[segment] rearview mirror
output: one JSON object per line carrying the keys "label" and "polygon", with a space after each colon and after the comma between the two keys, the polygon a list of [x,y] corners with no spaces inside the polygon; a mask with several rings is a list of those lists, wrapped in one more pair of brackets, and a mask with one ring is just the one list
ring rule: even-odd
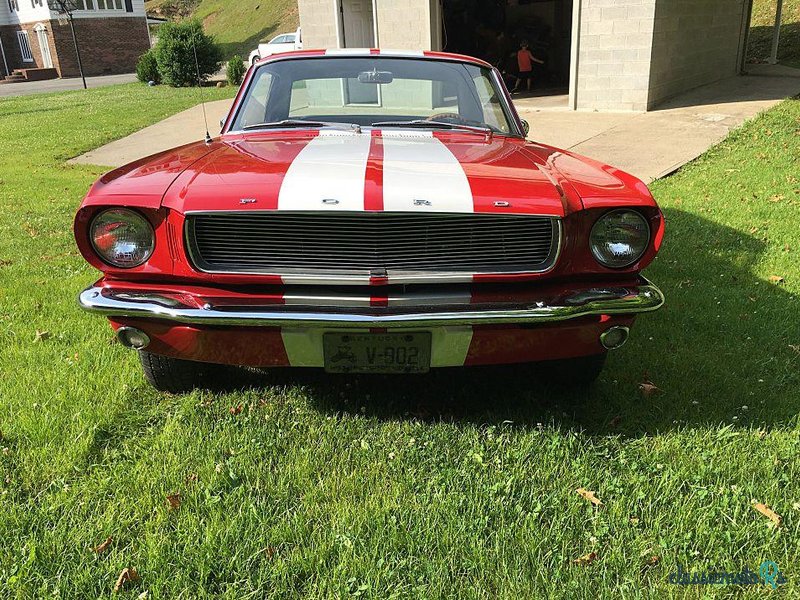
{"label": "rearview mirror", "polygon": [[522,119],[521,122],[523,128],[524,134],[527,137],[529,133],[530,129],[530,125],[529,124],[526,120]]}
{"label": "rearview mirror", "polygon": [[358,82],[365,84],[390,84],[393,80],[393,73],[386,71],[381,71],[373,70],[359,73],[358,78]]}

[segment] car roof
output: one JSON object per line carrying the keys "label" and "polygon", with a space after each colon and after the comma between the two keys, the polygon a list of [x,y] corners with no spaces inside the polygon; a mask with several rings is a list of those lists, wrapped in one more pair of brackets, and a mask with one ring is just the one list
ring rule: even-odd
{"label": "car roof", "polygon": [[299,50],[276,53],[261,59],[259,63],[271,62],[278,60],[303,58],[348,57],[360,57],[373,56],[399,58],[412,58],[432,60],[448,60],[462,62],[466,62],[487,68],[492,68],[492,65],[480,59],[464,55],[444,52],[366,48],[342,48],[338,49]]}

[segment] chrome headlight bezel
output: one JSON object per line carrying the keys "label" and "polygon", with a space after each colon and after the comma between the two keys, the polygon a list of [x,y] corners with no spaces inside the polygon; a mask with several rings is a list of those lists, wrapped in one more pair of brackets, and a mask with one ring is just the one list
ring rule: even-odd
{"label": "chrome headlight bezel", "polygon": [[[139,212],[128,208],[109,208],[99,212],[92,218],[88,231],[89,239],[92,249],[102,262],[112,267],[126,269],[136,268],[147,262],[152,255],[155,248],[155,231],[150,221]],[[135,246],[124,253],[114,247],[122,243],[118,240],[112,240],[108,247],[101,247],[98,242],[100,238],[98,228],[104,225],[110,227],[115,224],[134,230],[128,233],[128,245]],[[126,253],[133,255],[127,260],[121,260],[119,257]],[[116,229],[111,229],[104,234],[110,236],[116,233]],[[130,239],[140,236],[138,240]]]}
{"label": "chrome headlight bezel", "polygon": [[[649,220],[640,212],[633,209],[622,208],[609,211],[598,218],[591,230],[589,238],[589,245],[592,255],[598,263],[607,268],[614,269],[625,269],[638,262],[647,251],[652,236]],[[644,235],[639,238],[634,246],[632,241],[623,239],[617,242],[607,240],[597,241],[600,236],[608,237],[608,228],[615,228],[620,229],[625,227],[624,219],[633,219],[629,225],[638,224]],[[616,243],[623,246],[627,245],[633,247],[634,251],[618,254],[619,258],[615,258],[613,251],[609,252],[607,247],[605,253],[601,247],[603,243],[607,245]],[[606,227],[606,231],[601,230]]]}

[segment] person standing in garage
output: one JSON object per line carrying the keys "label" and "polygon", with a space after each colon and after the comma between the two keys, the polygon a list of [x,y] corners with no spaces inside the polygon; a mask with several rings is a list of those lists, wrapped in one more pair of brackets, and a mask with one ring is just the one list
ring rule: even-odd
{"label": "person standing in garage", "polygon": [[523,40],[520,44],[520,48],[517,54],[517,59],[519,71],[516,83],[512,92],[516,92],[520,85],[520,82],[524,80],[527,82],[527,91],[530,92],[532,88],[532,79],[533,63],[544,64],[544,62],[533,55],[530,50],[527,40]]}

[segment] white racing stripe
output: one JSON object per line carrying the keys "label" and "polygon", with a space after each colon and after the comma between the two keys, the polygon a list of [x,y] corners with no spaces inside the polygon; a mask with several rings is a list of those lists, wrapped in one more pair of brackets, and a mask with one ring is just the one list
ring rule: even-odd
{"label": "white racing stripe", "polygon": [[370,149],[371,137],[367,132],[362,134],[339,131],[323,130],[305,146],[288,168],[279,193],[278,202],[278,210],[302,210],[363,211],[366,166]]}
{"label": "white racing stripe", "polygon": [[383,203],[385,211],[444,212],[467,213],[474,212],[474,201],[467,177],[460,163],[448,148],[430,132],[420,131],[396,131],[382,130],[384,156],[383,165]]}
{"label": "white racing stripe", "polygon": [[368,48],[337,48],[335,49],[327,49],[325,53],[326,55],[337,56],[367,56],[371,55],[371,50]]}

